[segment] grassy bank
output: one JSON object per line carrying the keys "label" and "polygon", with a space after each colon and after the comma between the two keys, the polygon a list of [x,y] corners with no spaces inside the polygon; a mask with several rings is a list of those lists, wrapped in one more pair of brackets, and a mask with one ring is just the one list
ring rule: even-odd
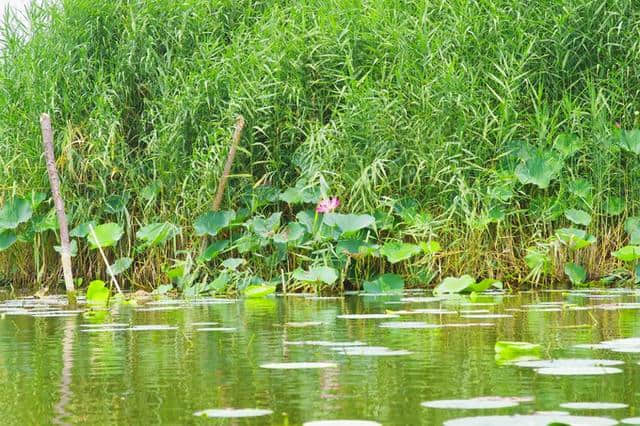
{"label": "grassy bank", "polygon": [[[113,1],[61,0],[62,6],[33,7],[30,40],[21,39],[14,27],[2,30],[7,46],[0,54],[0,197],[4,200],[48,190],[37,116],[45,110],[53,116],[63,192],[75,226],[89,220],[119,223],[126,233],[110,256],[135,258],[128,280],[150,286],[167,281],[162,267],[185,257],[184,249],[197,256],[203,243],[191,224],[210,208],[224,162],[236,114],[245,115],[247,126],[223,209],[251,208],[253,216],[283,210],[283,218],[294,219],[297,212],[314,206],[280,201],[264,202],[255,194],[269,185],[282,191],[300,182],[341,198],[340,212],[372,213],[377,210],[393,217],[390,231],[368,236],[407,242],[439,241],[444,250],[433,257],[418,256],[393,266],[376,259],[359,263],[357,277],[367,277],[383,271],[401,272],[413,285],[467,272],[477,276],[495,276],[512,285],[564,279],[563,266],[568,260],[583,265],[591,279],[603,277],[622,265],[609,253],[629,241],[622,225],[639,210],[640,179],[635,133],[623,132],[638,126],[640,75],[635,71],[640,55],[640,10],[633,0],[539,0],[527,3],[508,0],[453,1],[327,0],[296,1],[256,0]],[[0,277],[25,285],[58,280],[55,232],[41,233],[0,253]],[[282,280],[287,271],[328,261],[321,247],[267,261],[276,248],[267,247],[254,254],[231,250],[226,256],[247,258],[256,274]],[[556,230],[571,226],[564,213],[571,208],[587,212],[593,218],[584,228],[598,240],[577,253],[556,242]],[[143,224],[168,221],[183,228],[171,243],[134,254],[135,233]],[[105,276],[97,253],[82,246],[74,262],[77,274],[89,278]],[[531,248],[549,257],[548,273],[533,275],[525,259]],[[214,277],[219,258],[203,267]],[[412,207],[404,216],[399,205]]]}

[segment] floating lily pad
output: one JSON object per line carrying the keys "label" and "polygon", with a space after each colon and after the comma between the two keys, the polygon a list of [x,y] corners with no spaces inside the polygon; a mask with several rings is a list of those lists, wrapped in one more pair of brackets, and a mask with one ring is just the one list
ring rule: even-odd
{"label": "floating lily pad", "polygon": [[254,417],[258,417],[263,416],[270,415],[274,412],[272,410],[264,409],[240,409],[226,408],[224,409],[209,409],[195,412],[194,415],[199,416],[213,418],[233,418]]}
{"label": "floating lily pad", "polygon": [[496,319],[509,318],[513,318],[513,316],[508,314],[466,314],[461,316],[463,317],[461,318],[478,319]]}
{"label": "floating lily pad", "polygon": [[386,319],[399,318],[400,316],[399,315],[387,314],[344,314],[342,315],[338,315],[337,318],[344,319]]}
{"label": "floating lily pad", "polygon": [[581,376],[602,375],[622,373],[622,370],[612,367],[549,367],[536,369],[536,373],[543,375],[566,376]]}
{"label": "floating lily pad", "polygon": [[527,368],[571,368],[594,367],[608,367],[621,365],[625,363],[619,360],[597,359],[555,359],[551,360],[536,360],[517,362],[514,365]]}
{"label": "floating lily pad", "polygon": [[423,407],[445,409],[495,409],[513,407],[518,406],[522,402],[530,402],[534,398],[488,396],[490,397],[479,397],[467,399],[439,400],[429,401],[420,403]]}
{"label": "floating lily pad", "polygon": [[548,426],[554,424],[569,426],[612,426],[618,424],[617,420],[603,417],[574,416],[566,415],[556,415],[535,414],[531,415],[495,416],[487,416],[467,417],[450,420],[444,422],[443,426],[512,426],[516,425],[521,426]]}
{"label": "floating lily pad", "polygon": [[135,331],[156,331],[175,330],[178,328],[174,326],[164,325],[136,325],[132,327],[128,330]]}
{"label": "floating lily pad", "polygon": [[332,368],[336,368],[339,366],[335,363],[331,362],[289,362],[287,363],[268,363],[260,365],[261,368],[270,369],[317,369]]}
{"label": "floating lily pad", "polygon": [[307,321],[305,322],[288,322],[284,324],[284,325],[288,327],[299,328],[312,327],[319,326],[323,324],[323,322],[319,321]]}
{"label": "floating lily pad", "polygon": [[563,403],[558,406],[568,409],[583,410],[608,410],[628,408],[628,404],[621,403],[601,402],[571,402],[567,403]]}
{"label": "floating lily pad", "polygon": [[379,426],[382,424],[377,422],[372,421],[360,420],[321,420],[308,422],[303,423],[303,426]]}
{"label": "floating lily pad", "polygon": [[204,332],[214,331],[221,332],[234,332],[238,329],[231,327],[205,327],[203,328],[198,328],[197,331]]}
{"label": "floating lily pad", "polygon": [[82,332],[89,333],[115,332],[120,332],[127,331],[130,329],[127,327],[102,327],[100,328],[88,328],[79,330]]}
{"label": "floating lily pad", "polygon": [[410,355],[411,352],[404,350],[393,350],[385,347],[375,346],[356,346],[352,347],[337,347],[332,349],[341,354],[351,356],[399,356]]}
{"label": "floating lily pad", "polygon": [[348,342],[343,342],[321,341],[287,341],[283,342],[284,345],[303,346],[307,345],[310,346],[335,347],[344,347],[359,346],[363,346],[366,344],[358,341]]}
{"label": "floating lily pad", "polygon": [[80,324],[81,329],[82,328],[94,329],[105,328],[128,327],[129,327],[129,323],[99,323],[97,324]]}
{"label": "floating lily pad", "polygon": [[429,324],[424,322],[410,321],[405,321],[403,322],[387,322],[379,324],[379,327],[383,328],[404,329],[421,329],[440,328],[441,326],[437,324]]}

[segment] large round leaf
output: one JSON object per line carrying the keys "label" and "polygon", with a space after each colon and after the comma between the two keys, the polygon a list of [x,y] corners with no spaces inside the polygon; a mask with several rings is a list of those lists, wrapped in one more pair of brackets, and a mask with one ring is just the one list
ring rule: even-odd
{"label": "large round leaf", "polygon": [[397,263],[404,260],[408,259],[413,256],[419,254],[423,249],[419,246],[414,244],[406,243],[402,243],[390,242],[384,244],[379,252],[384,256],[385,256],[390,263]]}
{"label": "large round leaf", "polygon": [[24,199],[16,197],[8,201],[0,210],[0,230],[5,229],[13,229],[17,228],[19,224],[26,222],[31,218],[33,212],[32,211],[31,203]]}
{"label": "large round leaf", "polygon": [[564,267],[564,271],[574,285],[578,285],[583,283],[586,279],[587,275],[586,270],[580,265],[573,263],[567,263]]}
{"label": "large round leaf", "polygon": [[111,266],[110,264],[110,269],[114,276],[120,274],[126,270],[132,265],[133,261],[133,259],[126,257],[122,258],[120,258],[115,261]]}
{"label": "large round leaf", "polygon": [[585,231],[580,229],[572,228],[562,228],[556,231],[556,236],[560,242],[566,245],[571,249],[578,250],[586,247],[596,242],[596,237],[590,235]]}
{"label": "large round leaf", "polygon": [[90,227],[96,228],[98,224],[94,221],[88,221],[90,222],[83,223],[77,226],[71,230],[69,235],[72,237],[79,238],[84,238],[88,235],[90,231]]}
{"label": "large round leaf", "polygon": [[0,251],[2,251],[6,250],[10,247],[17,241],[17,237],[15,233],[11,231],[7,230],[3,231],[0,231]]}
{"label": "large round leaf", "polygon": [[307,271],[305,271],[299,268],[293,271],[293,278],[299,281],[310,282],[322,282],[326,284],[331,285],[338,279],[338,275],[337,271],[333,268],[325,266],[321,266],[317,267],[313,267]]}
{"label": "large round leaf", "polygon": [[395,274],[383,274],[370,281],[365,281],[363,284],[363,288],[365,292],[370,293],[378,293],[397,292],[401,292],[404,288],[404,282],[403,278],[399,275]]}
{"label": "large round leaf", "polygon": [[252,298],[257,298],[264,297],[275,292],[277,286],[273,285],[250,285],[245,288],[244,293],[245,297]]}
{"label": "large round leaf", "polygon": [[216,212],[208,212],[198,217],[194,225],[195,231],[197,236],[209,235],[216,236],[220,230],[228,227],[233,219],[235,219],[235,211],[218,211]]}
{"label": "large round leaf", "polygon": [[613,252],[612,255],[617,258],[625,262],[633,262],[640,259],[640,246],[633,245],[625,246],[618,250]]}
{"label": "large round leaf", "polygon": [[181,232],[179,227],[168,222],[163,223],[153,223],[145,226],[136,233],[137,238],[143,241],[143,245],[146,247],[150,247],[160,245],[173,238]]}
{"label": "large round leaf", "polygon": [[435,295],[449,293],[460,293],[464,291],[475,283],[475,279],[468,275],[464,275],[460,277],[448,277],[443,280],[433,291]]}
{"label": "large round leaf", "polygon": [[564,215],[568,220],[577,225],[588,226],[591,222],[592,218],[588,213],[582,210],[574,209],[570,209],[565,211]]}
{"label": "large round leaf", "polygon": [[207,247],[199,258],[202,261],[209,261],[217,257],[223,250],[227,248],[229,244],[229,240],[218,240],[220,241],[215,241]]}
{"label": "large round leaf", "polygon": [[618,145],[624,150],[635,154],[640,155],[640,129],[634,129],[629,131],[621,130],[619,134]]}
{"label": "large round leaf", "polygon": [[119,224],[113,223],[106,223],[93,228],[93,232],[88,232],[87,237],[91,248],[94,249],[99,247],[103,248],[113,246],[119,241],[123,234],[123,228]]}
{"label": "large round leaf", "polygon": [[356,232],[362,229],[370,227],[375,223],[375,218],[370,215],[342,214],[337,213],[327,213],[324,217],[324,223],[329,226],[337,226],[343,234],[348,233]]}
{"label": "large round leaf", "polygon": [[86,297],[87,303],[91,306],[103,307],[107,305],[110,295],[110,290],[106,287],[104,282],[100,280],[95,280],[90,283],[86,293]]}
{"label": "large round leaf", "polygon": [[522,184],[533,184],[542,189],[548,188],[550,183],[558,174],[562,168],[563,164],[562,160],[554,153],[549,151],[540,150],[531,152],[529,157],[516,167],[515,174]]}
{"label": "large round leaf", "polygon": [[285,244],[296,241],[300,239],[304,236],[306,227],[301,224],[296,222],[290,222],[279,232],[273,236],[273,240],[277,243],[281,243]]}
{"label": "large round leaf", "polygon": [[266,239],[274,236],[276,231],[280,225],[281,216],[281,212],[277,212],[266,218],[257,217],[252,219],[248,222],[249,229],[256,234],[261,237]]}

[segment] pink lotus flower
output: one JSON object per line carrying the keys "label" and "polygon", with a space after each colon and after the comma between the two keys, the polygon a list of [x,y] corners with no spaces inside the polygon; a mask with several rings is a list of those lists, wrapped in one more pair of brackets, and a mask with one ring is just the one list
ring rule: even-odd
{"label": "pink lotus flower", "polygon": [[331,198],[322,200],[317,204],[316,208],[316,212],[321,213],[327,213],[331,212],[337,208],[339,206],[340,202],[338,198],[335,197]]}

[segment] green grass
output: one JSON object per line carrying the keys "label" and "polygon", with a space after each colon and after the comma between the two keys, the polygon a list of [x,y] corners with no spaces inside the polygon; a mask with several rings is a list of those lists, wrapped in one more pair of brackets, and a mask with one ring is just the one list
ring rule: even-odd
{"label": "green grass", "polygon": [[[437,238],[446,249],[436,265],[442,275],[481,271],[516,284],[528,275],[523,259],[525,250],[567,224],[561,213],[567,208],[583,208],[595,217],[589,229],[599,240],[581,256],[593,277],[605,274],[618,265],[609,253],[624,241],[623,219],[639,210],[640,173],[636,157],[612,148],[608,142],[617,121],[626,129],[638,126],[640,87],[640,11],[633,0],[539,0],[532,2],[509,0],[435,0],[431,1],[361,0],[211,0],[106,1],[62,0],[63,7],[32,8],[32,32],[26,42],[13,27],[2,31],[7,47],[0,54],[0,198],[48,189],[37,116],[46,110],[53,116],[63,191],[75,225],[89,218],[124,223],[128,234],[120,249],[127,251],[140,224],[164,220],[186,226],[210,207],[229,144],[231,127],[237,114],[245,115],[248,129],[240,147],[224,208],[243,207],[242,194],[254,185],[266,182],[284,188],[303,178],[311,182],[326,181],[347,211],[364,212],[390,207],[398,198],[415,197],[423,213],[398,239]],[[559,177],[545,190],[515,182],[507,148],[518,139],[539,147],[549,147],[563,131],[577,134],[585,145],[566,162]],[[33,248],[21,244],[0,255],[0,275],[21,283],[51,280],[57,270],[52,237]],[[189,227],[175,247],[154,251],[131,278],[139,282],[159,275],[161,264],[176,256],[175,249],[200,247]],[[500,223],[481,224],[494,202],[486,191],[503,183],[517,194],[503,206],[507,215]],[[89,278],[101,274],[102,267],[95,256],[83,251],[75,262],[76,271]],[[129,194],[128,214],[109,215],[103,207],[106,196]],[[572,182],[581,177],[592,183],[591,199],[581,200],[570,192]],[[625,199],[625,211],[617,217],[604,214],[605,201],[614,195]],[[150,201],[138,196],[150,184],[158,187],[158,196]]]}

